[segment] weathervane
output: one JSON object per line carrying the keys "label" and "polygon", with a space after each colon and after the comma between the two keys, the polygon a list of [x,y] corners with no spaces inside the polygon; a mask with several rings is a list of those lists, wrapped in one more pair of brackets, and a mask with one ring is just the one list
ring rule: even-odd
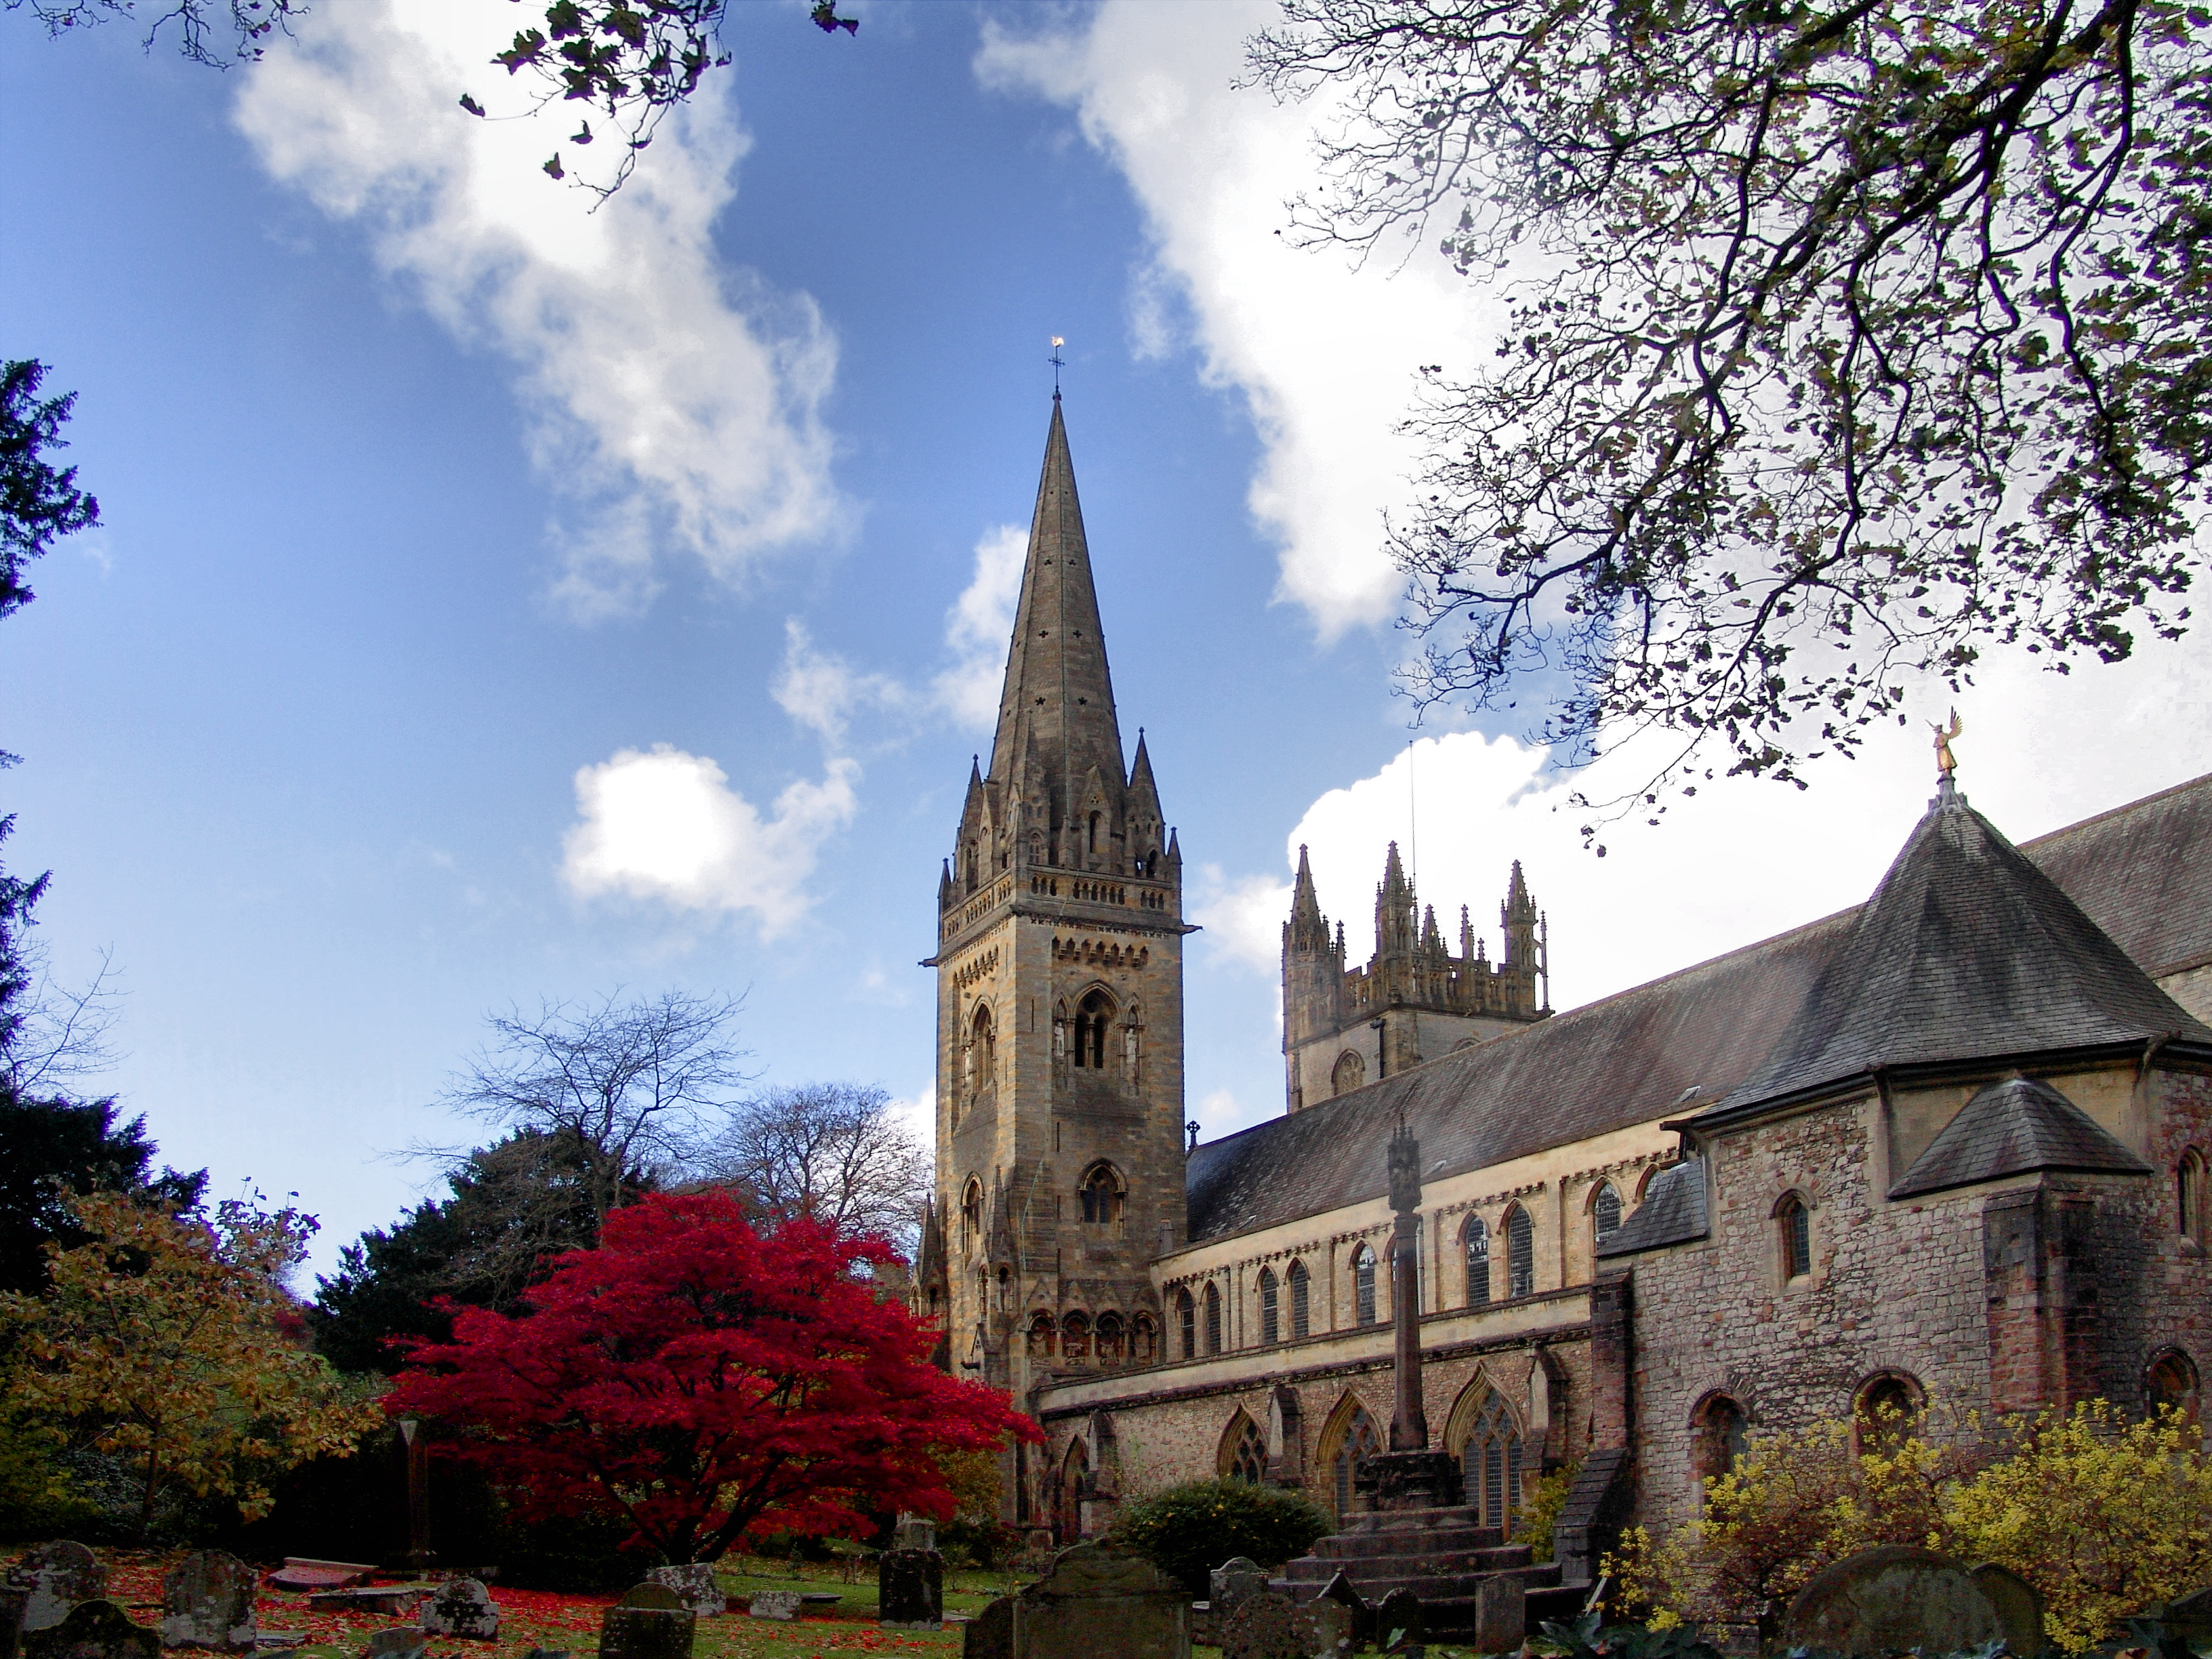
{"label": "weathervane", "polygon": [[1957,763],[1950,744],[1963,732],[1963,723],[1954,708],[1950,711],[1948,730],[1940,722],[1930,722],[1934,735],[1940,783],[1947,787],[1952,785]]}
{"label": "weathervane", "polygon": [[1053,353],[1048,361],[1054,369],[1054,392],[1056,399],[1060,394],[1060,371],[1064,365],[1060,349],[1065,345],[1064,337],[1054,336],[1049,337]]}

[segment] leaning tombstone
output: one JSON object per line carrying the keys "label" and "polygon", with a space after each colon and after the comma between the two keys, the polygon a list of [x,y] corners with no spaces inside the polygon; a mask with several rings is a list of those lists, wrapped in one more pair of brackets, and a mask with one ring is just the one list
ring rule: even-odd
{"label": "leaning tombstone", "polygon": [[1265,1589],[1240,1596],[1218,1626],[1220,1650],[1224,1659],[1307,1659],[1293,1606],[1288,1596]]}
{"label": "leaning tombstone", "polygon": [[135,1624],[123,1609],[109,1600],[93,1599],[78,1601],[58,1624],[27,1632],[22,1641],[23,1659],[160,1659],[161,1644],[158,1631]]}
{"label": "leaning tombstone", "polygon": [[716,1617],[726,1611],[726,1600],[715,1577],[712,1563],[697,1562],[653,1569],[646,1574],[647,1582],[660,1584],[674,1591],[683,1604],[698,1617]]}
{"label": "leaning tombstone", "polygon": [[769,1591],[757,1593],[750,1597],[748,1611],[750,1618],[788,1622],[797,1618],[803,1604],[801,1593],[793,1591]]}
{"label": "leaning tombstone", "polygon": [[1520,1650],[1527,1637],[1526,1587],[1516,1575],[1499,1572],[1480,1579],[1477,1585],[1474,1631],[1471,1644],[1480,1653],[1511,1653]]}
{"label": "leaning tombstone", "polygon": [[689,1659],[696,1634],[696,1616],[667,1585],[647,1582],[634,1588],[603,1615],[598,1650],[600,1659]]}
{"label": "leaning tombstone", "polygon": [[1421,1644],[1425,1627],[1425,1618],[1419,1599],[1411,1589],[1402,1587],[1390,1590],[1375,1608],[1373,1640],[1385,1651],[1395,1651]]}
{"label": "leaning tombstone", "polygon": [[963,1632],[963,1659],[1012,1659],[1014,1600],[1012,1596],[1001,1596],[989,1602],[981,1612],[968,1622]]}
{"label": "leaning tombstone", "polygon": [[163,1647],[202,1649],[233,1653],[253,1651],[257,1645],[258,1626],[255,1610],[256,1573],[236,1557],[221,1550],[202,1550],[185,1556],[165,1577],[160,1635]]}
{"label": "leaning tombstone", "polygon": [[76,1604],[102,1599],[106,1595],[106,1575],[90,1548],[71,1540],[57,1540],[27,1554],[8,1572],[8,1583],[27,1592],[21,1628],[25,1634],[58,1626]]}
{"label": "leaning tombstone", "polygon": [[1085,1541],[1059,1552],[1046,1576],[1014,1597],[1013,1650],[1018,1659],[1093,1659],[1100,1654],[1143,1655],[1148,1659],[1189,1659],[1189,1601],[1186,1592],[1142,1556],[1103,1544]]}
{"label": "leaning tombstone", "polygon": [[[1990,1601],[2003,1629],[2008,1652],[2022,1659],[2032,1659],[2044,1651],[2045,1646],[2044,1597],[2026,1578],[1996,1563],[1986,1563],[1972,1568],[1972,1578]],[[2212,1618],[2208,1618],[2202,1632],[2191,1644],[2192,1648],[2212,1637]]]}
{"label": "leaning tombstone", "polygon": [[1373,1638],[1374,1610],[1344,1571],[1339,1569],[1320,1592],[1320,1599],[1345,1607],[1351,1621],[1351,1635],[1355,1650]]}
{"label": "leaning tombstone", "polygon": [[497,1640],[501,1617],[485,1584],[478,1579],[463,1577],[443,1581],[421,1613],[421,1626],[428,1634],[472,1640]]}
{"label": "leaning tombstone", "polygon": [[363,1659],[422,1659],[427,1651],[428,1636],[419,1626],[398,1626],[378,1631],[371,1634]]}
{"label": "leaning tombstone", "polygon": [[899,1547],[883,1553],[878,1562],[878,1622],[881,1627],[912,1631],[937,1630],[943,1623],[943,1559],[933,1548]]}
{"label": "leaning tombstone", "polygon": [[1319,1597],[1297,1610],[1294,1626],[1299,1644],[1297,1650],[1302,1659],[1348,1659],[1357,1650],[1356,1622],[1352,1609],[1340,1601]]}
{"label": "leaning tombstone", "polygon": [[1790,1606],[1784,1625],[1784,1645],[1827,1650],[1843,1656],[1881,1656],[1908,1651],[1955,1652],[2000,1640],[2006,1632],[1994,1606],[1966,1565],[1943,1554],[1908,1546],[1887,1546],[1855,1554],[1825,1569],[1807,1583]]}

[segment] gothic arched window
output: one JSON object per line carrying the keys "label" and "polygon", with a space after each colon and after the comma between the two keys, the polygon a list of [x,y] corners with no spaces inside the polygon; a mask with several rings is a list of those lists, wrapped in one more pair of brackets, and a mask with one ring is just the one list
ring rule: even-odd
{"label": "gothic arched window", "polygon": [[1056,1330],[1052,1316],[1048,1312],[1040,1311],[1031,1319],[1027,1335],[1028,1355],[1032,1358],[1050,1358],[1054,1354],[1056,1344]]}
{"label": "gothic arched window", "polygon": [[1331,1072],[1332,1096],[1346,1094],[1364,1085],[1364,1061],[1358,1052],[1347,1050],[1340,1054]]}
{"label": "gothic arched window", "polygon": [[1701,1483],[1731,1472],[1747,1449],[1747,1422],[1743,1410],[1732,1398],[1717,1395],[1704,1402],[1692,1422],[1692,1475]]}
{"label": "gothic arched window", "polygon": [[1061,1324],[1061,1342],[1063,1357],[1070,1360],[1085,1360],[1090,1353],[1090,1322],[1086,1316],[1079,1311],[1066,1316]]}
{"label": "gothic arched window", "polygon": [[1356,1323],[1360,1326],[1371,1326],[1376,1322],[1376,1255],[1371,1248],[1364,1243],[1358,1247],[1353,1263]]}
{"label": "gothic arched window", "polygon": [[1222,1350],[1221,1298],[1216,1285],[1210,1280],[1206,1286],[1203,1297],[1205,1322],[1206,1352],[1208,1356],[1218,1355]]}
{"label": "gothic arched window", "polygon": [[2206,1164],[2202,1155],[2193,1148],[2185,1153],[2177,1168],[2176,1184],[2178,1232],[2201,1246],[2205,1243],[2205,1224]]}
{"label": "gothic arched window", "polygon": [[1224,1459],[1223,1475],[1227,1479],[1255,1486],[1265,1483],[1267,1461],[1265,1440],[1252,1418],[1240,1412],[1234,1436],[1228,1438],[1228,1455]]}
{"label": "gothic arched window", "polygon": [[1462,1452],[1463,1487],[1468,1504],[1478,1510],[1478,1524],[1500,1529],[1509,1538],[1519,1516],[1523,1449],[1520,1431],[1504,1399],[1493,1389],[1484,1401]]}
{"label": "gothic arched window", "polygon": [[1382,1441],[1373,1419],[1364,1406],[1355,1403],[1340,1439],[1333,1462],[1334,1490],[1336,1510],[1340,1516],[1352,1513],[1355,1479],[1360,1462],[1382,1451]]}
{"label": "gothic arched window", "polygon": [[1621,1225],[1623,1203],[1618,1191],[1609,1182],[1601,1186],[1592,1201],[1591,1211],[1595,1238],[1601,1242]]}
{"label": "gothic arched window", "polygon": [[1133,1316],[1131,1326],[1130,1358],[1133,1364],[1147,1365],[1153,1364],[1158,1357],[1158,1328],[1150,1315],[1140,1312]]}
{"label": "gothic arched window", "polygon": [[1108,1030],[1113,1021],[1114,1009],[1112,1000],[1103,991],[1094,989],[1083,998],[1077,1011],[1073,1062],[1076,1067],[1103,1070],[1106,1067]]}
{"label": "gothic arched window", "polygon": [[1263,1267],[1259,1275],[1257,1286],[1260,1307],[1261,1342],[1262,1346],[1273,1346],[1279,1340],[1279,1283],[1272,1269]]}
{"label": "gothic arched window", "polygon": [[1788,1280],[1808,1276],[1812,1269],[1812,1252],[1810,1235],[1810,1212],[1802,1198],[1794,1192],[1784,1195],[1775,1211],[1784,1279]]}
{"label": "gothic arched window", "polygon": [[1291,1309],[1291,1334],[1293,1340],[1304,1340],[1310,1334],[1310,1277],[1301,1261],[1294,1260],[1288,1269],[1286,1278]]}
{"label": "gothic arched window", "polygon": [[1508,1264],[1509,1297],[1516,1297],[1534,1293],[1533,1223],[1528,1211],[1516,1206],[1508,1215],[1505,1224]]}
{"label": "gothic arched window", "polygon": [[972,1177],[963,1192],[962,1213],[963,1228],[970,1238],[980,1233],[981,1227],[981,1192],[980,1182]]}
{"label": "gothic arched window", "polygon": [[1103,1161],[1093,1165],[1084,1176],[1079,1190],[1083,1221],[1095,1224],[1106,1224],[1119,1220],[1122,1212],[1122,1195],[1117,1177],[1111,1165]]}
{"label": "gothic arched window", "polygon": [[2169,1408],[2193,1423],[2199,1415],[2198,1377],[2195,1365],[2187,1355],[2177,1350],[2168,1350],[2153,1364],[2146,1376],[2147,1403],[2154,1415]]}
{"label": "gothic arched window", "polygon": [[1892,1446],[1913,1433],[1917,1427],[1923,1395],[1917,1382],[1900,1373],[1884,1373],[1867,1381],[1859,1389],[1853,1410],[1855,1436],[1860,1451],[1870,1453]]}
{"label": "gothic arched window", "polygon": [[978,1004],[974,1016],[966,1060],[967,1094],[971,1103],[990,1094],[995,1080],[995,1036],[994,1024],[988,1004]]}
{"label": "gothic arched window", "polygon": [[1462,1232],[1467,1275],[1466,1304],[1473,1308],[1486,1305],[1492,1297],[1490,1243],[1489,1230],[1480,1216],[1470,1216]]}
{"label": "gothic arched window", "polygon": [[1119,1365],[1124,1356],[1124,1325],[1119,1315],[1110,1311],[1099,1316],[1096,1328],[1096,1352],[1101,1364]]}
{"label": "gothic arched window", "polygon": [[1188,1288],[1179,1288],[1176,1294],[1175,1304],[1179,1334],[1180,1358],[1187,1360],[1195,1358],[1197,1352],[1195,1303]]}

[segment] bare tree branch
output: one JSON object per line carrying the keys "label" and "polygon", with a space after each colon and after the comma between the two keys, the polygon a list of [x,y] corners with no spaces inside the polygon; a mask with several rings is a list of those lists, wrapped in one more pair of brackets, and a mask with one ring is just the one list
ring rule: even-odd
{"label": "bare tree branch", "polygon": [[836,1226],[842,1233],[877,1236],[911,1251],[921,1208],[933,1184],[933,1158],[891,1111],[889,1096],[881,1089],[840,1083],[775,1089],[744,1103],[698,1163],[702,1174],[720,1183],[742,1188],[760,1212],[776,1220],[805,1213]]}

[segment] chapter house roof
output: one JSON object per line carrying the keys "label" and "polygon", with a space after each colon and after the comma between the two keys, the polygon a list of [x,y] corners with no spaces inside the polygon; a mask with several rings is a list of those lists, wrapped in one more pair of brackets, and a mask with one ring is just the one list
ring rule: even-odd
{"label": "chapter house roof", "polygon": [[[1190,1239],[1197,1243],[1377,1198],[1388,1192],[1387,1141],[1401,1110],[1423,1148],[1425,1180],[1439,1178],[1669,1115],[1762,1098],[1903,1057],[1880,1041],[1885,1021],[1911,1038],[1911,1052],[1959,1041],[1969,1048],[1929,1058],[2008,1054],[2166,1033],[2212,1045],[2212,1036],[2147,978],[2212,959],[2212,775],[2015,848],[1963,805],[1928,814],[1869,905],[1848,910],[1194,1149],[1186,1166]],[[1981,900],[1946,890],[1946,875],[2000,882],[2002,890]],[[1957,959],[1967,944],[1994,950],[2001,966],[1970,971]],[[1960,994],[1996,995],[1996,1012],[1919,1006],[1959,1000]],[[1929,952],[1941,971],[1921,981],[1897,954]],[[1863,987],[1832,971],[1848,951],[1873,976]],[[2045,1011],[2039,993],[2056,989],[2057,1004]]]}

